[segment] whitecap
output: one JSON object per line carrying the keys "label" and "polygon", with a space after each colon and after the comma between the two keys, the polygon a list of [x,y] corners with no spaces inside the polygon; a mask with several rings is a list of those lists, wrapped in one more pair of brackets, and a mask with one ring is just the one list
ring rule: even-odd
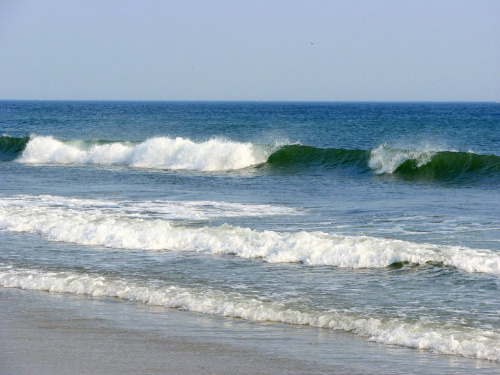
{"label": "whitecap", "polygon": [[235,142],[222,139],[213,139],[203,142],[194,142],[189,139],[179,137],[175,138],[159,137],[149,139],[141,143],[135,144],[128,142],[117,142],[102,144],[94,143],[88,148],[82,141],[64,142],[49,136],[32,136],[17,162],[36,164],[85,164],[122,165],[140,168],[147,168],[181,170],[218,171],[235,170],[244,168],[265,162],[276,146],[257,146],[250,143]]}
{"label": "whitecap", "polygon": [[174,285],[140,285],[132,281],[95,275],[65,272],[46,272],[38,270],[20,269],[8,266],[0,266],[0,287],[17,288],[29,290],[86,295],[96,297],[110,297],[152,305],[181,309],[205,314],[244,319],[257,322],[268,321],[299,325],[307,325],[327,329],[347,331],[377,342],[427,350],[442,354],[452,355],[496,361],[500,361],[500,334],[496,331],[489,331],[458,326],[447,326],[434,322],[405,322],[394,319],[364,316],[359,314],[333,311],[317,311],[305,308],[301,309],[287,307],[278,301],[263,301],[253,298],[249,298],[237,292],[224,292],[208,288],[185,288]]}

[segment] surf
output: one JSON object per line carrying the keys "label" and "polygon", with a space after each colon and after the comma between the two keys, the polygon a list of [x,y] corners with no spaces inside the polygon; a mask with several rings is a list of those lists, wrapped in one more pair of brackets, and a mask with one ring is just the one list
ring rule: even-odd
{"label": "surf", "polygon": [[82,272],[77,273],[60,271],[53,272],[36,269],[18,268],[0,263],[0,287],[59,293],[67,293],[102,298],[112,298],[155,306],[159,306],[224,317],[244,319],[255,322],[276,322],[297,325],[304,325],[333,330],[349,332],[376,342],[426,350],[442,354],[452,355],[496,361],[500,361],[500,333],[491,330],[467,328],[461,325],[445,325],[430,321],[415,321],[385,318],[344,311],[332,310],[328,311],[316,310],[308,307],[290,306],[282,302],[249,298],[239,292],[225,292],[210,288],[181,287],[164,280],[160,283],[152,282],[146,284],[114,276],[104,276]]}
{"label": "surf", "polygon": [[248,169],[280,172],[303,173],[320,170],[325,173],[339,170],[358,175],[372,175],[408,181],[428,181],[460,183],[495,180],[500,177],[500,155],[457,151],[425,149],[411,149],[397,148],[384,144],[372,149],[323,148],[298,144],[258,144],[215,138],[200,142],[195,142],[187,138],[154,137],[141,142],[121,141],[60,140],[50,136],[13,137],[3,136],[0,140],[0,160],[39,165],[70,165],[75,164],[121,166],[136,168],[168,170],[181,170],[208,172],[218,171],[222,172]]}
{"label": "surf", "polygon": [[330,170],[339,169],[350,170],[358,174],[371,174],[379,176],[389,176],[393,178],[411,181],[425,181],[462,182],[474,181],[486,178],[493,178],[500,177],[500,156],[494,155],[484,155],[471,152],[449,151],[437,151],[430,149],[408,149],[391,147],[385,143],[371,150],[332,148],[319,148],[301,145],[289,145],[283,146],[268,157],[267,164],[274,168],[299,169],[313,169]]}
{"label": "surf", "polygon": [[83,164],[116,165],[144,168],[178,170],[219,171],[237,170],[265,162],[271,150],[265,147],[258,147],[250,143],[235,142],[217,138],[198,143],[186,138],[179,137],[175,138],[163,137],[151,138],[143,142],[100,142],[62,141],[49,136],[37,136],[30,138],[16,162],[32,164]]}
{"label": "surf", "polygon": [[370,151],[369,165],[373,172],[379,175],[392,175],[410,180],[434,180],[456,182],[477,180],[481,178],[496,177],[500,177],[500,156],[491,154],[487,155],[476,154],[472,152],[446,151],[435,151],[431,149],[424,150],[414,149],[397,149],[384,144]]}
{"label": "surf", "polygon": [[37,200],[20,197],[0,199],[0,229],[12,232],[22,232],[40,235],[47,240],[116,249],[152,251],[196,252],[211,255],[233,255],[241,258],[261,260],[270,263],[299,263],[309,266],[329,266],[347,268],[382,268],[400,264],[419,265],[429,263],[453,267],[466,273],[487,273],[500,275],[500,253],[485,249],[476,249],[459,246],[427,244],[379,237],[338,235],[333,233],[299,231],[295,232],[260,230],[226,224],[216,226],[181,223],[160,217],[154,212],[138,216],[126,207],[113,209],[93,204],[79,209],[77,204],[63,204],[64,198],[53,204],[46,204]]}
{"label": "surf", "polygon": [[0,161],[10,161],[14,160],[19,157],[22,152],[26,146],[30,139],[30,137],[10,137],[4,134],[0,139]]}

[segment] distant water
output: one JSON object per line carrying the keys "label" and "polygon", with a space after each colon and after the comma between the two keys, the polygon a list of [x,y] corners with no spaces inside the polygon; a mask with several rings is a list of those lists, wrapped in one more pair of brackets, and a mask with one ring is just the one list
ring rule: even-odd
{"label": "distant water", "polygon": [[257,322],[268,321],[346,331],[379,343],[423,349],[442,354],[500,362],[500,105],[493,103],[247,103],[125,102],[10,102],[0,102],[0,242],[0,286],[108,297]]}

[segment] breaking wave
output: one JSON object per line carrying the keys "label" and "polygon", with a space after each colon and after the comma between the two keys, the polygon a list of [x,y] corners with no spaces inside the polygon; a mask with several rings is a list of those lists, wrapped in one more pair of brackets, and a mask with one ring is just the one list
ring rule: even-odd
{"label": "breaking wave", "polygon": [[483,177],[500,177],[500,157],[492,154],[488,155],[482,155],[469,152],[445,151],[419,150],[405,150],[388,147],[387,145],[382,145],[375,149],[371,150],[369,164],[370,168],[377,174],[394,174],[409,179],[441,180],[450,181],[468,181]]}
{"label": "breaking wave", "polygon": [[348,331],[376,342],[428,350],[436,353],[497,361],[500,361],[500,333],[495,330],[474,329],[462,326],[453,326],[423,321],[411,321],[364,316],[360,314],[334,311],[317,311],[309,308],[291,307],[277,301],[263,301],[234,292],[229,293],[207,288],[185,288],[174,285],[143,284],[119,278],[106,277],[93,274],[64,272],[49,272],[38,270],[23,269],[0,265],[0,286],[9,288],[77,294],[98,297],[111,297],[134,302],[179,309],[218,316],[240,318],[255,322],[268,321],[299,325],[305,325],[335,330]]}
{"label": "breaking wave", "polygon": [[0,161],[10,161],[16,159],[26,146],[30,139],[29,137],[23,137],[19,138],[3,135],[0,139]]}
{"label": "breaking wave", "polygon": [[317,232],[280,232],[268,230],[262,231],[225,224],[218,226],[194,226],[160,218],[154,213],[144,213],[140,218],[135,213],[122,209],[110,210],[97,206],[82,210],[70,205],[49,205],[39,204],[34,200],[21,203],[13,199],[5,198],[0,200],[0,229],[16,232],[24,232],[38,234],[51,241],[58,241],[120,249],[155,251],[197,252],[209,254],[229,254],[244,258],[257,259],[272,263],[301,263],[312,266],[330,266],[356,268],[381,268],[400,263],[418,264],[433,263],[456,268],[462,271],[500,274],[500,254],[493,251],[454,246],[415,243],[401,240],[364,236],[347,236]]}
{"label": "breaking wave", "polygon": [[139,142],[81,141],[62,141],[49,136],[36,136],[21,138],[2,136],[0,140],[0,160],[36,164],[86,164],[119,165],[142,168],[181,170],[212,171],[224,171],[265,167],[272,170],[345,169],[361,174],[371,173],[409,180],[464,182],[479,180],[483,178],[498,178],[500,174],[500,156],[476,154],[472,152],[421,150],[394,148],[384,144],[371,150],[331,148],[319,148],[300,144],[288,145],[261,145],[217,139],[197,143],[185,138],[158,137]]}
{"label": "breaking wave", "polygon": [[37,136],[30,139],[17,161],[25,163],[93,164],[120,165],[143,168],[172,169],[211,171],[219,171],[240,169],[264,162],[267,158],[271,150],[260,148],[249,143],[234,142],[218,139],[212,139],[205,142],[197,143],[185,138],[170,138],[164,137],[152,138],[140,143],[124,142],[101,143],[80,141],[70,142],[64,142],[49,136]]}
{"label": "breaking wave", "polygon": [[494,155],[482,155],[469,152],[422,150],[415,150],[394,148],[384,144],[371,150],[355,150],[328,148],[318,148],[300,145],[291,145],[283,146],[269,156],[267,162],[270,166],[284,168],[320,168],[324,169],[343,168],[351,168],[357,173],[365,173],[370,172],[379,175],[388,175],[409,180],[429,180],[465,182],[488,177],[500,177],[500,156]]}

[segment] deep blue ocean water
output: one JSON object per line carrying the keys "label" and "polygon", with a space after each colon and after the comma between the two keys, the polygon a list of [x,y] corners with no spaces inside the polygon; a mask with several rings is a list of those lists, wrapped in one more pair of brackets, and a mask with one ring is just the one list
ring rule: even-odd
{"label": "deep blue ocean water", "polygon": [[269,103],[129,102],[4,102],[0,102],[0,255],[0,286],[108,297],[257,322],[268,321],[346,331],[379,343],[418,348],[446,355],[500,362],[500,105],[496,103]]}

